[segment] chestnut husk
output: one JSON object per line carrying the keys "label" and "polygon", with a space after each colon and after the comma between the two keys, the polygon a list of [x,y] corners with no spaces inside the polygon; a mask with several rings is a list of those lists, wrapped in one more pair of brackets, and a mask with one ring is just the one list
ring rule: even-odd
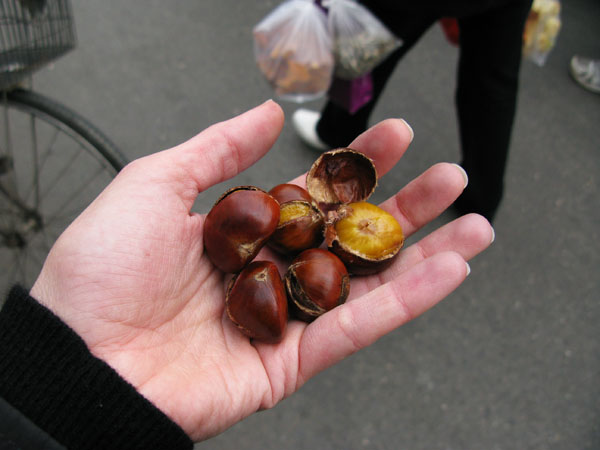
{"label": "chestnut husk", "polygon": [[243,334],[251,338],[257,339],[265,342],[276,343],[282,339],[286,329],[288,316],[288,308],[285,288],[276,265],[269,261],[254,261],[249,264],[238,274],[233,277],[228,285],[226,293],[226,307],[227,315]]}
{"label": "chestnut husk", "polygon": [[349,275],[344,265],[337,256],[324,249],[307,249],[293,260],[286,273],[284,279],[291,315],[300,320],[310,322],[326,312],[344,303],[349,295],[350,283]]}
{"label": "chestnut husk", "polygon": [[226,191],[217,201],[207,216],[204,223],[204,248],[208,257],[220,270],[230,273],[234,273],[239,271],[255,258],[259,251],[266,243],[277,227],[279,220],[279,203],[265,191],[254,186],[239,186]]}
{"label": "chestnut husk", "polygon": [[374,162],[368,157],[359,151],[349,148],[339,148],[322,153],[311,167],[306,177],[307,190],[322,211],[327,215],[329,211],[335,210],[341,205],[368,199],[377,187],[378,177]]}

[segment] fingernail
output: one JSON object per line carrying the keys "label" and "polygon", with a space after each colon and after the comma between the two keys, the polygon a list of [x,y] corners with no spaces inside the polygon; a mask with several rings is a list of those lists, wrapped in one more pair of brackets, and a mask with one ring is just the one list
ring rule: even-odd
{"label": "fingernail", "polygon": [[491,227],[492,236],[491,239],[490,244],[492,244],[495,240],[495,231],[493,227]]}
{"label": "fingernail", "polygon": [[471,274],[471,269],[469,264],[466,262],[465,261],[466,267],[466,276],[469,276],[470,272]]}
{"label": "fingernail", "polygon": [[410,133],[411,139],[410,137],[411,143],[414,137],[414,132],[412,128],[405,119],[401,119],[404,123],[408,129]]}
{"label": "fingernail", "polygon": [[453,163],[453,165],[457,167],[460,171],[463,177],[464,182],[464,186],[463,189],[467,187],[468,183],[468,176],[465,170],[459,164]]}

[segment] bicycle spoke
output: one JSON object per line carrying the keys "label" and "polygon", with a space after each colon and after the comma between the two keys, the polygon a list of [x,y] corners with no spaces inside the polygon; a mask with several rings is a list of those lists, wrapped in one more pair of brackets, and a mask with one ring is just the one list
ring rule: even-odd
{"label": "bicycle spoke", "polygon": [[[3,108],[4,112],[3,116],[4,128],[4,147],[3,151],[9,161],[13,162],[13,149],[11,136],[11,132],[8,103],[6,91],[2,95]],[[3,175],[3,179],[0,185],[1,190],[7,192],[6,197],[7,201],[10,202],[9,198],[18,192],[18,188],[15,175],[14,170],[10,170]],[[16,222],[13,219],[11,226],[14,227]],[[11,213],[9,220],[14,218]]]}
{"label": "bicycle spoke", "polygon": [[60,179],[64,177],[64,176],[69,170],[80,156],[83,152],[79,152],[72,158],[68,162],[54,178],[49,184],[44,191],[44,193],[40,200],[43,201],[58,183]]}
{"label": "bicycle spoke", "polygon": [[92,184],[100,175],[104,173],[104,168],[100,167],[87,181],[76,189],[73,190],[73,193],[58,209],[48,220],[48,223],[50,223],[58,216],[62,213],[62,212],[70,203],[72,201],[78,197],[84,192],[86,192],[86,188]]}
{"label": "bicycle spoke", "polygon": [[13,263],[9,274],[7,279],[9,284],[13,284],[17,281],[16,279],[16,275],[18,270],[18,266],[17,262],[18,254],[15,254],[15,256],[13,259]]}
{"label": "bicycle spoke", "polygon": [[6,92],[3,92],[3,97],[4,115],[3,113],[5,136],[5,151],[9,158],[12,158],[12,143],[10,131],[10,123],[9,116],[8,101],[6,96]]}
{"label": "bicycle spoke", "polygon": [[36,209],[38,208],[40,200],[39,173],[39,160],[37,140],[36,125],[36,120],[34,115],[30,115],[30,126],[32,142],[31,141],[33,161],[32,168],[33,172],[34,190],[34,204]]}
{"label": "bicycle spoke", "polygon": [[[47,251],[42,252],[42,250],[37,246],[31,246],[30,249],[30,254],[32,259],[34,259],[36,264],[35,267],[39,267],[41,268],[49,252],[49,246]],[[46,239],[44,237],[40,237],[41,241]]]}
{"label": "bicycle spoke", "polygon": [[67,226],[59,226],[53,225],[52,228],[46,226],[42,231],[43,236],[44,240],[43,242],[45,247],[44,247],[47,253],[49,252],[52,246]]}
{"label": "bicycle spoke", "polygon": [[70,210],[52,218],[50,221],[50,219],[45,223],[45,227],[56,227],[60,228],[61,226],[64,228],[74,221],[77,216],[82,212],[84,208],[79,207]]}
{"label": "bicycle spoke", "polygon": [[20,252],[17,252],[16,256],[17,260],[16,264],[17,268],[17,273],[18,281],[24,283],[25,279],[25,275],[24,266],[27,256],[27,249],[24,250]]}
{"label": "bicycle spoke", "polygon": [[[48,144],[43,152],[41,160],[38,161],[38,168],[37,175],[39,180],[44,169],[46,162],[51,154],[55,143],[58,137],[60,132],[60,128],[54,128],[53,134]],[[28,189],[24,196],[25,202],[28,202],[32,193],[35,187],[38,183],[34,179]]]}

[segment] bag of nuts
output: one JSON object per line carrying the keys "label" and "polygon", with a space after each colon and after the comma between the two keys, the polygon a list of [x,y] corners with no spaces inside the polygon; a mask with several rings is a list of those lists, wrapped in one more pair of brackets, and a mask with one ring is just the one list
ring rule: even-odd
{"label": "bag of nuts", "polygon": [[402,41],[393,35],[381,21],[377,18],[365,7],[354,0],[324,0],[322,5],[328,8],[328,21],[333,40],[333,49],[335,61],[335,76],[344,79],[351,80],[362,76],[370,72],[391,53],[402,45]]}
{"label": "bag of nuts", "polygon": [[260,70],[274,89],[276,94],[283,99],[299,102],[309,101],[325,95],[331,82],[334,64],[330,35],[327,28],[327,20],[324,10],[310,0],[288,0],[281,4],[256,25],[253,30],[255,60]]}
{"label": "bag of nuts", "polygon": [[543,66],[550,52],[554,46],[561,27],[561,21],[560,17],[561,5],[559,0],[534,0],[525,25],[523,40],[523,54],[526,59],[530,60],[539,66]]}

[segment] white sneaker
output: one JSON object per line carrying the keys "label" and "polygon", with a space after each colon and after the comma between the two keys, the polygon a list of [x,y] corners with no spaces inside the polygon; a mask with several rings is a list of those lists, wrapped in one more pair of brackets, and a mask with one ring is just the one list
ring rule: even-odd
{"label": "white sneaker", "polygon": [[316,130],[317,124],[320,118],[320,113],[306,109],[298,109],[293,113],[292,120],[293,126],[300,139],[307,145],[316,150],[323,151],[328,150],[329,146],[320,139]]}
{"label": "white sneaker", "polygon": [[600,60],[594,60],[576,55],[572,57],[570,64],[570,72],[574,79],[583,87],[591,92],[600,93]]}

